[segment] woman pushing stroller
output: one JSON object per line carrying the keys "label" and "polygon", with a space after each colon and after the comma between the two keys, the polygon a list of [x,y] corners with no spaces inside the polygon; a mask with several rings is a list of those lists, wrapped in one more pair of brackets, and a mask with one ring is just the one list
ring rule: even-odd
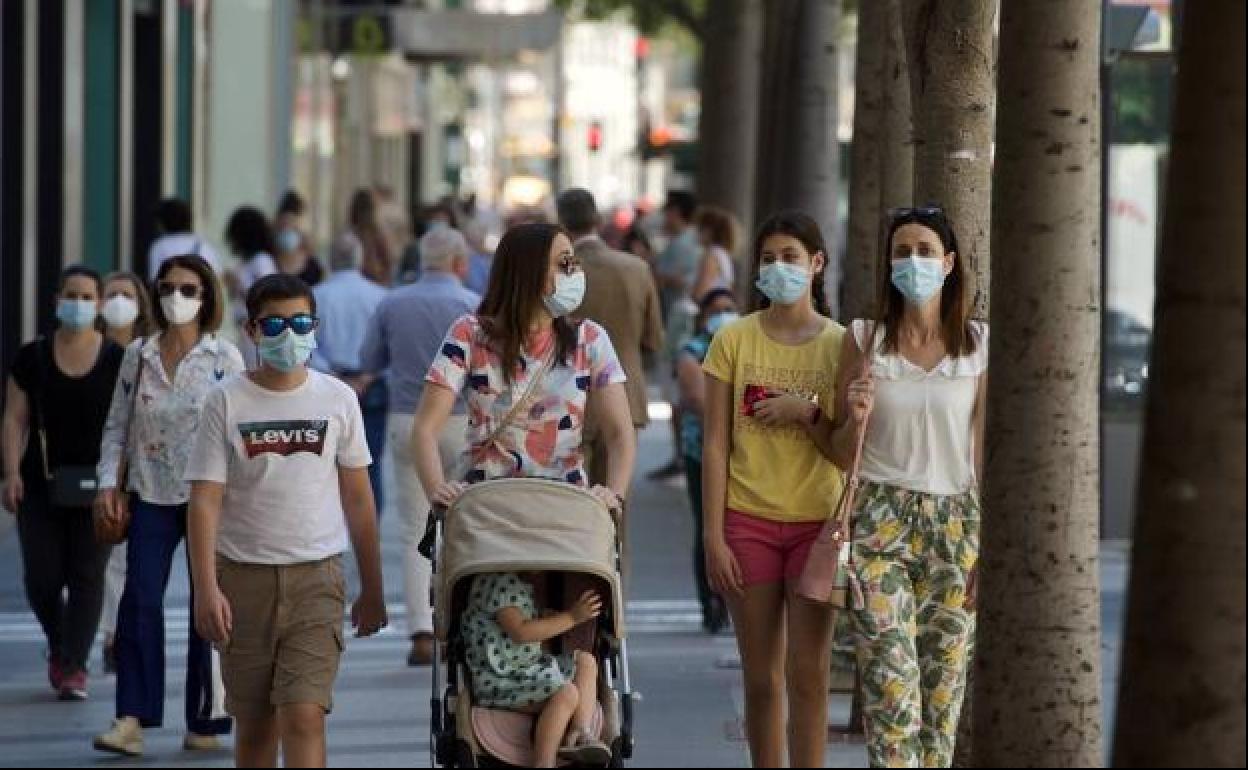
{"label": "woman pushing stroller", "polygon": [[[521,225],[507,232],[497,248],[488,289],[477,314],[466,315],[453,324],[430,370],[413,429],[412,443],[421,482],[431,503],[449,508],[471,483],[500,479],[545,479],[583,487],[610,511],[622,511],[635,460],[636,437],[624,387],[625,376],[606,331],[594,322],[569,319],[584,297],[585,277],[566,232],[550,224]],[[587,651],[553,656],[543,646],[602,613],[601,597],[593,591],[584,592],[565,612],[541,616],[533,573],[491,572],[475,577],[460,627],[476,705],[537,715],[533,759],[537,766],[554,766],[557,758],[583,765],[607,764],[612,754],[590,725],[598,707],[599,665]],[[470,416],[463,469],[444,469],[437,440],[461,393]],[[607,485],[590,488],[581,450],[585,415],[592,408],[609,450]]]}
{"label": "woman pushing stroller", "polygon": [[[574,321],[568,317],[582,303],[586,280],[567,233],[555,225],[529,224],[509,229],[498,246],[486,294],[477,314],[463,316],[453,324],[430,370],[413,429],[412,444],[422,485],[433,504],[449,507],[469,483],[499,478],[546,478],[588,487],[581,446],[586,411],[593,409],[604,432],[610,458],[606,485],[588,490],[612,510],[622,510],[635,462],[636,439],[624,386],[625,375],[605,329],[590,320]],[[465,477],[448,479],[438,451],[438,437],[462,392],[469,412],[468,445],[469,468]]]}

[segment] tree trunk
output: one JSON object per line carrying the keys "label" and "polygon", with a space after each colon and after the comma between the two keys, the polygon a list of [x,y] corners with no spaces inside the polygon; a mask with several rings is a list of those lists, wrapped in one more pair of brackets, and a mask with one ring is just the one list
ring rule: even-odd
{"label": "tree trunk", "polygon": [[[975,315],[987,318],[993,125],[995,94],[995,61],[992,49],[996,0],[904,0],[902,19],[910,93],[913,109],[913,192],[908,201],[896,205],[939,203],[947,212],[959,238],[959,249],[973,275]],[[954,766],[968,766],[973,748],[972,727],[973,704],[965,704],[960,719]],[[973,688],[974,670],[972,645],[968,692]]]}
{"label": "tree trunk", "polygon": [[886,7],[884,63],[883,67],[884,91],[882,130],[880,208],[883,215],[890,209],[911,205],[914,201],[914,130],[908,71],[905,51],[900,0],[881,0]]}
{"label": "tree trunk", "polygon": [[1204,0],[1184,4],[1177,75],[1177,91],[1162,246],[1159,262],[1151,384],[1146,419],[1114,753],[1117,766],[1241,767],[1245,765],[1245,226],[1245,102],[1244,3],[1240,0]]}
{"label": "tree trunk", "polygon": [[995,70],[993,48],[995,0],[905,0],[904,23],[915,131],[915,203],[937,202],[948,212],[958,237],[961,250],[975,276],[976,315],[987,318]]}
{"label": "tree trunk", "polygon": [[1002,6],[1000,75],[993,213],[993,302],[982,554],[980,564],[974,748],[977,766],[1089,767],[1102,765],[1100,662],[1098,389],[1100,316],[1100,133],[1099,94],[1100,4],[1079,0],[1010,0]]}
{"label": "tree trunk", "polygon": [[884,72],[886,42],[887,2],[868,2],[859,5],[855,68],[855,93],[850,168],[849,219],[841,295],[842,321],[870,317],[874,311],[876,288],[876,267],[880,259],[879,234],[884,142],[883,131],[885,88]]}
{"label": "tree trunk", "polygon": [[[847,311],[844,317],[875,317],[878,312],[881,289],[879,269],[884,259],[884,233],[889,210],[914,204],[914,142],[910,92],[902,26],[900,0],[880,0],[860,7],[860,15],[866,13],[868,7],[881,15],[881,100],[878,127],[879,154],[878,169],[880,177],[878,189],[879,197],[871,230],[869,250],[872,260],[867,268],[866,293],[862,296],[845,295],[855,308]],[[851,229],[850,261],[857,258],[853,250],[854,236]],[[853,203],[851,196],[851,228],[855,226]],[[855,278],[855,287],[861,279]]]}
{"label": "tree trunk", "polygon": [[755,162],[758,134],[758,114],[763,17],[762,0],[719,0],[706,13],[702,68],[702,108],[699,125],[699,163],[697,189],[701,202],[723,207],[736,215],[747,234],[752,226]]}
{"label": "tree trunk", "polygon": [[764,7],[763,46],[760,85],[758,134],[755,182],[754,221],[760,223],[777,209],[777,191],[778,163],[784,152],[780,144],[783,134],[784,108],[793,101],[788,95],[792,85],[788,73],[786,53],[792,50],[795,44],[796,22],[800,0],[768,0]]}
{"label": "tree trunk", "polygon": [[839,283],[836,207],[838,176],[837,110],[837,53],[840,0],[768,0],[764,33],[763,89],[760,110],[756,213],[758,221],[780,209],[799,209],[818,221],[829,250],[825,279],[834,315]]}

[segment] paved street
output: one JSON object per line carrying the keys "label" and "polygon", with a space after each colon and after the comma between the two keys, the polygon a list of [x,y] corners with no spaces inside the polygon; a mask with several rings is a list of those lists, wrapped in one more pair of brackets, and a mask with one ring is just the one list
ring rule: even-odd
{"label": "paved street", "polygon": [[[717,665],[734,650],[730,636],[712,639],[700,634],[689,563],[692,526],[682,487],[639,481],[634,493],[631,530],[634,558],[633,596],[629,604],[634,687],[643,695],[638,707],[637,752],[633,765],[650,767],[745,766],[749,759],[740,731],[741,695],[737,671]],[[62,766],[98,764],[124,766],[229,766],[229,754],[189,756],[181,752],[183,663],[177,657],[185,648],[187,587],[185,570],[176,570],[169,597],[168,639],[171,661],[165,729],[147,731],[147,756],[141,761],[124,761],[100,756],[90,749],[90,736],[107,726],[112,715],[113,685],[111,678],[94,677],[89,703],[56,703],[45,684],[42,637],[24,601],[16,536],[6,527],[0,530],[0,766]],[[337,766],[427,766],[429,672],[404,666],[407,641],[400,627],[374,639],[351,642],[338,681],[336,711],[330,719],[330,763]],[[1122,544],[1108,543],[1103,550],[1106,703],[1112,708],[1125,579],[1126,551]],[[390,617],[401,618],[400,558],[394,517],[388,515],[382,527]],[[640,473],[667,461],[667,425],[660,422],[642,435]],[[829,748],[828,766],[866,766],[862,745],[836,743]],[[848,703],[839,697],[833,702],[834,718],[844,721]]]}

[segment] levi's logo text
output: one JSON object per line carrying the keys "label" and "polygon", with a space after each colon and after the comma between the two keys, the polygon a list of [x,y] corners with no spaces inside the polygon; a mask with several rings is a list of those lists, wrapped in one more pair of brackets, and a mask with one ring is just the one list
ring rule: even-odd
{"label": "levi's logo text", "polygon": [[239,428],[247,458],[253,458],[268,453],[284,456],[289,456],[299,452],[308,452],[319,456],[323,453],[328,426],[328,420],[295,420],[240,423]]}

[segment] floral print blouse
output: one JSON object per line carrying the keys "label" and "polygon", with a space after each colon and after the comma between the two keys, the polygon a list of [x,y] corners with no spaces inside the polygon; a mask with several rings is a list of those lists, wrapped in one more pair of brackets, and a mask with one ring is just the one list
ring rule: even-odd
{"label": "floral print blouse", "polygon": [[[100,460],[97,470],[101,489],[116,487],[123,457],[128,461],[128,488],[146,502],[161,505],[179,505],[189,501],[189,484],[182,479],[195,441],[202,406],[208,393],[222,381],[244,370],[242,357],[234,345],[212,334],[205,334],[179,363],[172,380],[168,376],[160,356],[159,335],[135,341],[127,348],[120,370],[102,440]],[[137,379],[140,386],[136,399],[133,391]]]}
{"label": "floral print blouse", "polygon": [[523,398],[532,375],[540,372],[555,342],[553,332],[532,340],[524,349],[511,384],[506,383],[499,354],[491,346],[476,315],[464,315],[453,324],[427,376],[426,381],[463,394],[469,411],[468,452],[471,464],[465,478],[469,482],[508,477],[548,478],[586,486],[588,482],[581,450],[583,425],[590,391],[627,381],[606,330],[592,321],[581,321],[576,328],[576,344],[565,361],[552,366],[531,398],[526,413],[517,416],[498,439],[489,446],[484,446],[517,399]]}

